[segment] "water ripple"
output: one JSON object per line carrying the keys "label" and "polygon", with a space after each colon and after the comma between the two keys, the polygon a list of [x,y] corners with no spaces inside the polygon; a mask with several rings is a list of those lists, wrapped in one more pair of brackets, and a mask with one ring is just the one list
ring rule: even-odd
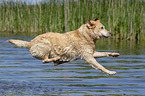
{"label": "water ripple", "polygon": [[56,66],[53,65],[53,63],[42,64],[42,62],[32,57],[27,49],[24,49],[18,48],[6,42],[5,43],[6,39],[1,39],[0,42],[0,93],[3,95],[11,93],[15,93],[18,95],[44,95],[42,94],[51,95],[63,95],[67,96],[84,95],[136,95],[145,95],[145,55],[144,48],[136,50],[131,51],[130,53],[131,50],[123,49],[114,50],[113,47],[112,50],[101,49],[101,51],[119,51],[122,55],[116,58],[111,57],[107,58],[105,57],[96,59],[99,63],[103,65],[106,69],[117,71],[117,74],[113,76],[110,76],[92,68],[89,64],[85,63],[85,61],[80,59],[72,62],[66,63],[62,65]]}

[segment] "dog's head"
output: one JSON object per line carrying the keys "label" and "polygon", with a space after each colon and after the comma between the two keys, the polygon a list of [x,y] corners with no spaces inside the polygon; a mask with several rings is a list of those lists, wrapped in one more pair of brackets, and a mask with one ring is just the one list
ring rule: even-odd
{"label": "dog's head", "polygon": [[106,30],[104,25],[101,24],[99,19],[95,18],[95,20],[94,21],[90,21],[88,17],[86,27],[88,28],[89,32],[88,32],[90,36],[91,34],[91,37],[97,37],[95,38],[103,37],[107,38],[111,36],[111,32]]}

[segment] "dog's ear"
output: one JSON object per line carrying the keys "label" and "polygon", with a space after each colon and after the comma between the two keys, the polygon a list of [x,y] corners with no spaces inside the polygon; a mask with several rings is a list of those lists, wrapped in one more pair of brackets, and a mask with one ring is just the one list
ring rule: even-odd
{"label": "dog's ear", "polygon": [[100,20],[97,18],[95,18],[95,21]]}
{"label": "dog's ear", "polygon": [[92,26],[92,24],[89,19],[88,17],[87,21],[88,25]]}
{"label": "dog's ear", "polygon": [[89,29],[94,28],[93,24],[90,22],[89,17],[87,20],[87,28]]}

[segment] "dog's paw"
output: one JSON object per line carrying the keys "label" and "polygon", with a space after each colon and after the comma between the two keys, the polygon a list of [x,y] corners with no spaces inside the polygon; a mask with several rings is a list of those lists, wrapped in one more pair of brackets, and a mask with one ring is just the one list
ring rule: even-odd
{"label": "dog's paw", "polygon": [[121,54],[117,53],[112,53],[113,58],[114,57],[117,57]]}
{"label": "dog's paw", "polygon": [[45,60],[42,60],[42,63],[45,64],[46,63]]}
{"label": "dog's paw", "polygon": [[117,53],[106,53],[108,58],[109,56],[116,57],[117,57],[121,54]]}
{"label": "dog's paw", "polygon": [[118,72],[112,71],[108,71],[107,74],[112,75],[116,74]]}

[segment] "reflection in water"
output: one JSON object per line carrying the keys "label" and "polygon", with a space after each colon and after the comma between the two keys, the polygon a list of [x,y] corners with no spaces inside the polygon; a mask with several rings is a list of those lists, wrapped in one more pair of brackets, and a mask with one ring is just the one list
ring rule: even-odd
{"label": "reflection in water", "polygon": [[[42,64],[41,61],[36,59],[32,57],[27,49],[18,48],[13,45],[5,41],[10,38],[8,38],[0,39],[0,93],[3,95],[9,94],[14,95],[40,95],[44,94],[49,95],[67,95],[65,96],[72,95],[74,96],[79,95],[114,95],[118,94],[123,95],[145,95],[145,47],[144,43],[137,44],[133,42],[129,41],[115,41],[106,39],[104,40],[99,40],[97,43],[96,50],[101,51],[113,51],[118,52],[122,55],[116,58],[111,57],[107,58],[98,58],[97,61],[108,69],[117,71],[118,74],[111,76],[104,74],[99,71],[94,69],[88,64],[84,61],[80,59],[79,60],[67,63],[57,66],[53,66],[53,63]],[[26,37],[10,37],[15,38],[26,40],[30,40]]]}

